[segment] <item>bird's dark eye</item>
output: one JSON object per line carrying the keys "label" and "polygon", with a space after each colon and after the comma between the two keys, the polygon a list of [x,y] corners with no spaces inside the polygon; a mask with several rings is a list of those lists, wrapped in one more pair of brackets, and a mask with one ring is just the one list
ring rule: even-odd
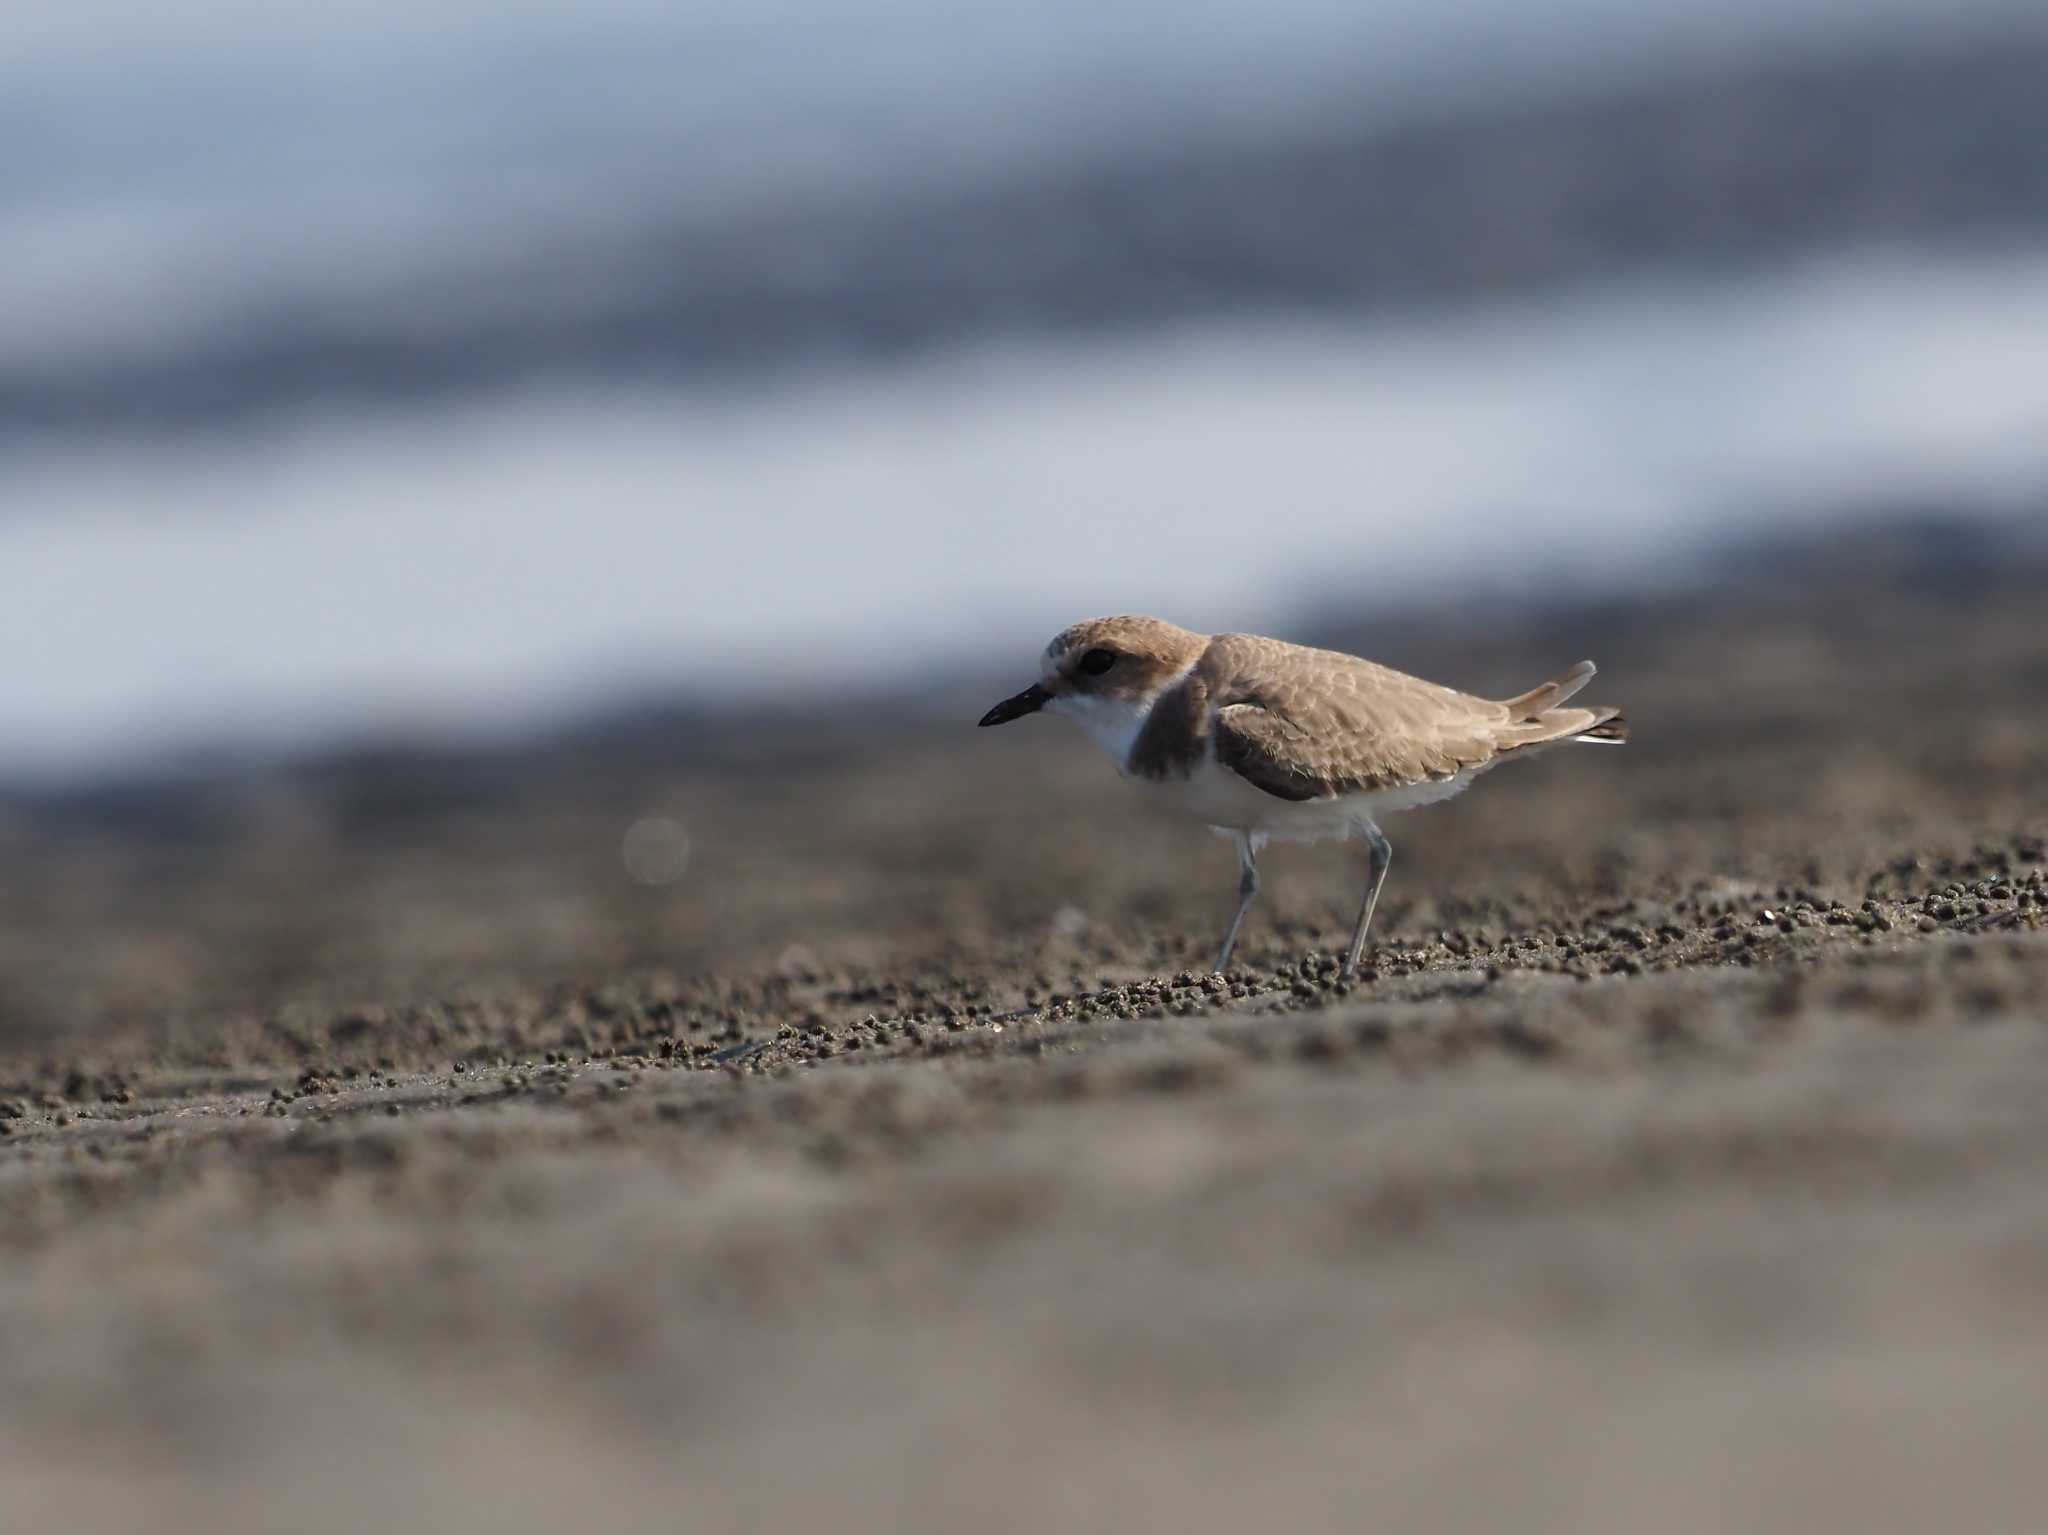
{"label": "bird's dark eye", "polygon": [[1094,648],[1084,654],[1079,664],[1079,671],[1091,676],[1101,676],[1112,668],[1117,658],[1114,652],[1101,648]]}

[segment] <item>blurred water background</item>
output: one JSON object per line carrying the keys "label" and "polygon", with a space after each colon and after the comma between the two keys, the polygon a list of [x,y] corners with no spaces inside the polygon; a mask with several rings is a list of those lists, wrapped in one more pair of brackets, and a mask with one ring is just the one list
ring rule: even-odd
{"label": "blurred water background", "polygon": [[14,0],[0,35],[0,777],[66,781],[376,737],[491,740],[652,699],[729,705],[923,693],[976,672],[1011,683],[1052,628],[1091,611],[1153,610],[1200,628],[1283,628],[1302,611],[1584,597],[1699,581],[1727,540],[1786,527],[1855,530],[1906,513],[2039,524],[2048,490],[2048,13],[2031,3],[1330,0],[951,7],[923,0],[348,1],[314,9],[216,0]]}

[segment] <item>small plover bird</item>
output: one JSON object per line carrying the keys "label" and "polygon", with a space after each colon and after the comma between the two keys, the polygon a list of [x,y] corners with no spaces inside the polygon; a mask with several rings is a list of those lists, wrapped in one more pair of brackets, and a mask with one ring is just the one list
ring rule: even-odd
{"label": "small plover bird", "polygon": [[1225,970],[1243,919],[1259,886],[1257,857],[1269,839],[1305,841],[1361,836],[1369,846],[1369,874],[1342,974],[1354,977],[1393,849],[1376,824],[1384,814],[1449,798],[1502,761],[1565,741],[1619,744],[1629,733],[1618,708],[1562,707],[1596,675],[1589,660],[1514,698],[1498,702],[1439,686],[1350,655],[1244,634],[1199,635],[1153,617],[1120,616],[1083,621],[1060,632],[1044,651],[1040,681],[989,709],[979,725],[996,726],[1044,709],[1073,718],[1115,759],[1122,774],[1183,813],[1235,838],[1241,866],[1239,897],[1213,968]]}

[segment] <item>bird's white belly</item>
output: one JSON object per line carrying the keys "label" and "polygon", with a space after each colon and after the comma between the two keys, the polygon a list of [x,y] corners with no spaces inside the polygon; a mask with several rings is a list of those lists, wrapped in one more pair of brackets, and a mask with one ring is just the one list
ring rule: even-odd
{"label": "bird's white belly", "polygon": [[1314,841],[1350,837],[1386,814],[1449,798],[1464,789],[1473,775],[1467,771],[1447,780],[1394,789],[1299,801],[1287,800],[1263,791],[1209,756],[1186,778],[1172,777],[1162,781],[1135,779],[1159,803],[1175,812],[1220,829],[1255,833],[1273,840]]}

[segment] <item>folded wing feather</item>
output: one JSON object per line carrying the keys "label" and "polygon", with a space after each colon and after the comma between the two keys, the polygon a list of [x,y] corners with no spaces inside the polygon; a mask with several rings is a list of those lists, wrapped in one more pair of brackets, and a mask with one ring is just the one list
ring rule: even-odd
{"label": "folded wing feather", "polygon": [[1222,635],[1211,642],[1194,674],[1209,704],[1217,762],[1269,794],[1296,801],[1402,788],[1445,780],[1489,765],[1507,752],[1566,740],[1591,729],[1598,740],[1626,738],[1615,710],[1556,707],[1584,688],[1596,672],[1586,661],[1526,694],[1505,702],[1479,698],[1340,653],[1308,649],[1254,636]]}

